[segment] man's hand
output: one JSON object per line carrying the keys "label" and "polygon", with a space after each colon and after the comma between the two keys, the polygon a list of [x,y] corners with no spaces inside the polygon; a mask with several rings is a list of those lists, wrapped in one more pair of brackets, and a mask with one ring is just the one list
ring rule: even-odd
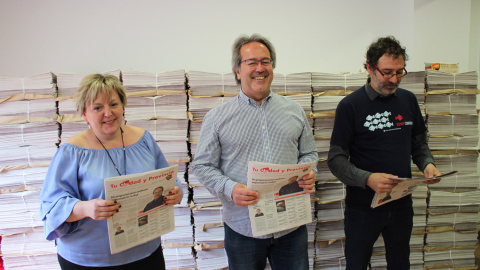
{"label": "man's hand", "polygon": [[371,174],[367,181],[367,185],[373,189],[374,191],[378,193],[389,192],[395,187],[400,180],[392,180],[388,178],[391,177],[397,177],[395,176],[390,174],[380,173],[374,173],[372,174]]}
{"label": "man's hand", "polygon": [[246,185],[238,183],[234,187],[232,191],[232,198],[237,206],[247,206],[255,203],[259,201],[259,196],[258,192],[250,190],[247,189]]}
{"label": "man's hand", "polygon": [[[439,170],[431,163],[425,167],[424,174],[425,178],[431,178],[433,177],[441,174]],[[434,184],[440,182],[441,178],[437,179],[431,180],[427,180],[423,181],[423,183],[430,184]]]}
{"label": "man's hand", "polygon": [[312,169],[308,175],[303,176],[303,179],[298,180],[299,187],[304,188],[307,193],[310,194],[315,192],[315,173]]}

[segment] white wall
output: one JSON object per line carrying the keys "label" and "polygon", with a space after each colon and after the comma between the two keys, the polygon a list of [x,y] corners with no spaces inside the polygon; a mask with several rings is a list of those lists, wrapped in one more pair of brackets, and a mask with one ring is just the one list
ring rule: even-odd
{"label": "white wall", "polygon": [[[50,71],[55,73],[66,72],[82,73],[101,72],[117,69],[128,69],[152,72],[160,72],[180,69],[219,72],[230,72],[231,44],[241,34],[259,33],[271,39],[277,50],[277,72],[290,73],[306,71],[337,72],[357,72],[363,68],[365,50],[371,42],[379,36],[394,35],[406,46],[412,60],[407,64],[408,70],[422,70],[424,61],[460,62],[461,71],[469,70],[471,62],[475,62],[477,71],[479,50],[470,49],[469,45],[478,41],[478,35],[472,39],[471,35],[478,32],[478,24],[471,28],[471,16],[480,9],[479,0],[366,0],[362,1],[348,0],[326,1],[303,0],[289,1],[285,0],[243,1],[211,0],[138,0],[134,1],[120,0],[0,0],[0,76],[27,76]],[[438,41],[444,41],[445,37],[450,40],[440,46]]]}

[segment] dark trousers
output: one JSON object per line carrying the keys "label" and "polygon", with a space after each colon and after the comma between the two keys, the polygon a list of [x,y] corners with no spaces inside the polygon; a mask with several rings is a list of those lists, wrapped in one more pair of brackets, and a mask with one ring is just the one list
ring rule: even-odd
{"label": "dark trousers", "polygon": [[90,267],[78,265],[71,262],[65,259],[57,254],[58,259],[60,266],[62,270],[123,270],[140,269],[145,270],[149,269],[154,270],[166,270],[163,252],[161,244],[158,249],[154,251],[151,255],[145,258],[128,264],[116,266],[104,267]]}
{"label": "dark trousers", "polygon": [[229,269],[234,270],[263,270],[266,266],[266,261],[268,257],[270,265],[273,270],[309,270],[308,251],[308,247],[307,230],[305,225],[301,226],[296,230],[288,234],[278,238],[273,238],[261,239],[244,236],[232,230],[228,225],[224,223],[225,235],[225,249],[228,257]]}
{"label": "dark trousers", "polygon": [[390,270],[394,270],[398,269],[402,270],[409,269],[410,265],[409,261],[410,249],[409,245],[413,224],[413,209],[410,207],[383,212],[375,211],[372,209],[358,209],[347,206],[345,212],[345,234],[346,238],[345,251],[347,270],[360,269],[362,270],[367,269],[372,254],[373,246],[381,233],[385,243],[387,267]]}

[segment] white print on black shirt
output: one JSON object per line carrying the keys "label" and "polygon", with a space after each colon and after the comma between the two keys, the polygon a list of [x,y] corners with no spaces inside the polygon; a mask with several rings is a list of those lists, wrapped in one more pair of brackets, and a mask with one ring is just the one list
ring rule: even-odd
{"label": "white print on black shirt", "polygon": [[398,115],[394,117],[395,121],[395,123],[391,122],[389,117],[393,113],[389,112],[386,111],[382,113],[377,113],[373,115],[368,115],[366,118],[366,122],[364,123],[364,127],[366,127],[371,131],[380,130],[387,131],[391,131],[400,129],[401,126],[409,125],[413,125],[413,121],[403,121],[404,119],[402,115],[398,114]]}

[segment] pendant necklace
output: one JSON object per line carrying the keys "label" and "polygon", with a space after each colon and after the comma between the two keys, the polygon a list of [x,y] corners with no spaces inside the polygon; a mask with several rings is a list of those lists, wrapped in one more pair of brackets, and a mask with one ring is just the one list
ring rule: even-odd
{"label": "pendant necklace", "polygon": [[[120,176],[121,176],[121,174],[117,166],[114,162],[108,151],[103,144],[96,135],[95,132],[94,134],[98,141],[102,146],[106,152],[112,163]],[[124,160],[125,176],[126,174],[126,152],[124,144],[123,135],[123,131],[121,127],[120,127],[122,142],[124,156]]]}

